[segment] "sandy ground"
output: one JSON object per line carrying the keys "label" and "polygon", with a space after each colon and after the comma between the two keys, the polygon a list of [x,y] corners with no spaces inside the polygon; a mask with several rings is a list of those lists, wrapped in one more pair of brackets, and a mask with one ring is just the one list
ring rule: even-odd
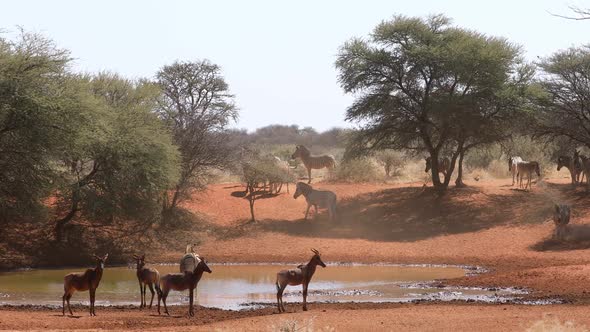
{"label": "sandy ground", "polygon": [[[446,281],[446,284],[488,286],[520,286],[530,288],[535,297],[557,297],[567,300],[570,304],[545,306],[463,304],[449,304],[313,305],[307,313],[296,307],[289,308],[296,313],[275,314],[272,308],[247,312],[236,312],[208,309],[199,311],[196,318],[188,319],[182,306],[176,309],[177,318],[159,318],[133,308],[97,309],[99,317],[63,318],[56,310],[24,308],[16,309],[0,308],[0,329],[78,329],[145,329],[149,327],[160,330],[189,325],[191,330],[269,330],[292,319],[307,325],[311,318],[316,331],[328,325],[336,330],[472,330],[476,326],[485,330],[522,330],[545,318],[573,321],[578,325],[590,325],[590,289],[590,197],[583,188],[572,189],[567,178],[554,178],[540,182],[529,192],[515,190],[507,179],[468,182],[468,188],[450,190],[447,195],[440,197],[422,188],[422,183],[404,184],[315,184],[317,188],[332,190],[339,196],[339,220],[331,223],[323,211],[312,220],[303,221],[305,206],[303,198],[294,201],[291,193],[258,201],[255,208],[258,222],[249,224],[248,202],[236,194],[244,188],[236,184],[213,185],[205,194],[193,197],[184,207],[207,216],[210,223],[209,231],[195,233],[194,240],[199,243],[198,251],[211,262],[304,262],[309,259],[311,247],[319,249],[324,260],[331,262],[464,264],[485,266],[490,273]],[[572,237],[567,243],[551,240],[553,225],[551,221],[552,204],[557,202],[573,204]],[[179,247],[152,254],[152,261],[168,262],[177,260],[183,248]]]}

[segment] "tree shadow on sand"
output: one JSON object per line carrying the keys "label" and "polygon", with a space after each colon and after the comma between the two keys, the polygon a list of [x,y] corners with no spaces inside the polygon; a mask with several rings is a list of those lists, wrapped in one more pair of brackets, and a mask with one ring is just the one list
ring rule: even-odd
{"label": "tree shadow on sand", "polygon": [[405,187],[381,190],[377,192],[362,194],[353,198],[343,200],[339,203],[337,221],[331,222],[323,212],[316,219],[291,221],[265,220],[257,227],[266,232],[278,232],[297,236],[327,238],[358,238],[376,241],[410,242],[448,234],[456,234],[479,231],[506,224],[541,223],[550,216],[552,205],[548,203],[545,197],[524,192],[514,191],[504,194],[486,194],[476,187],[469,187],[458,189],[453,188],[441,197],[430,190],[414,187]]}

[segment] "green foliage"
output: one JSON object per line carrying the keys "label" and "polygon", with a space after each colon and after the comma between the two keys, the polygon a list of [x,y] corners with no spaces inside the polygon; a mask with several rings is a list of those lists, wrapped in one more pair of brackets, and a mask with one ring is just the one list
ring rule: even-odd
{"label": "green foliage", "polygon": [[349,182],[353,183],[358,182],[373,182],[382,179],[375,164],[368,158],[358,158],[354,159],[346,160],[335,169],[334,180],[344,182]]}
{"label": "green foliage", "polygon": [[543,88],[545,93],[537,95],[535,101],[536,107],[533,115],[537,123],[536,135],[554,138],[561,137],[590,148],[590,117],[590,107],[588,103],[590,96],[590,88],[588,82],[590,82],[590,46],[574,47],[569,49],[557,52],[551,56],[542,60],[539,65],[544,72],[538,83]]}
{"label": "green foliage", "polygon": [[56,175],[51,162],[64,148],[64,144],[69,138],[73,129],[69,122],[78,116],[67,106],[71,99],[63,88],[67,66],[70,60],[68,52],[58,48],[50,41],[38,35],[21,32],[20,38],[15,41],[0,39],[0,218],[9,219],[17,215],[22,216],[44,210],[40,201],[51,192]]}
{"label": "green foliage", "polygon": [[[353,138],[346,153],[353,158],[371,149],[405,149],[415,151],[427,151],[434,160],[446,151],[452,156],[452,168],[456,158],[472,146],[496,142],[504,138],[524,99],[523,93],[533,73],[530,66],[522,65],[520,59],[521,50],[502,38],[489,37],[473,31],[452,26],[449,19],[440,14],[426,19],[397,16],[378,25],[368,39],[353,39],[344,44],[339,53],[336,65],[339,71],[339,81],[345,92],[354,94],[358,97],[347,111],[347,120],[362,123],[362,128]],[[433,167],[432,172],[433,182],[436,187],[447,187],[452,171],[448,173],[444,183],[440,182],[438,171]]]}
{"label": "green foliage", "polygon": [[178,180],[178,153],[172,142],[169,134],[156,115],[152,112],[158,91],[151,84],[130,81],[113,74],[103,73],[93,77],[80,77],[72,78],[71,82],[85,98],[77,107],[84,121],[78,123],[77,130],[62,159],[62,188],[58,191],[61,207],[69,212],[62,220],[64,224],[79,210],[82,215],[94,220],[108,221],[117,218],[139,220],[152,223],[159,214],[161,195]]}

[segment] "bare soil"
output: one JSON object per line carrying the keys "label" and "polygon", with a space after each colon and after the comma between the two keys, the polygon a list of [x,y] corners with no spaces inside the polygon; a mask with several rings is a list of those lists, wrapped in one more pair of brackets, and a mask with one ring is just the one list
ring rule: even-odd
{"label": "bare soil", "polygon": [[[562,298],[569,304],[547,306],[491,305],[472,303],[390,304],[314,304],[307,313],[295,305],[288,308],[292,313],[278,315],[273,308],[239,312],[200,308],[195,318],[186,318],[184,307],[175,308],[176,318],[155,317],[150,313],[129,307],[97,309],[98,318],[86,317],[85,308],[77,308],[82,317],[75,319],[61,317],[61,310],[42,308],[0,308],[0,329],[139,329],[174,330],[176,326],[188,326],[195,330],[268,330],[291,319],[303,324],[312,319],[316,330],[328,325],[338,330],[366,330],[378,328],[412,330],[472,330],[475,326],[487,330],[522,330],[549,314],[556,318],[590,326],[587,313],[590,309],[590,199],[583,187],[573,188],[567,178],[552,178],[539,182],[528,192],[514,189],[506,179],[467,182],[468,188],[453,189],[441,198],[421,183],[397,184],[343,184],[317,183],[315,187],[333,191],[339,196],[338,221],[331,222],[323,211],[315,218],[304,221],[305,202],[303,198],[293,199],[292,193],[259,200],[255,207],[259,222],[249,222],[248,202],[238,196],[243,187],[238,184],[220,184],[211,186],[206,192],[195,196],[183,206],[203,217],[178,234],[172,242],[152,242],[144,238],[151,262],[176,262],[187,243],[199,243],[198,252],[212,262],[275,262],[296,263],[305,262],[311,254],[309,248],[317,248],[326,262],[459,264],[484,266],[491,271],[485,274],[444,281],[445,284],[471,286],[517,286],[529,288],[535,298]],[[552,205],[557,202],[572,204],[572,231],[576,235],[573,241],[562,242],[551,240],[553,225],[551,219]],[[7,251],[17,256],[18,250]]]}

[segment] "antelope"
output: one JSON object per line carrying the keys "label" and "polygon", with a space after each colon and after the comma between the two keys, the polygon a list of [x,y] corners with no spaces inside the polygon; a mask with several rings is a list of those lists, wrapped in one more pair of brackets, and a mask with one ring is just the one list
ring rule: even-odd
{"label": "antelope", "polygon": [[532,173],[535,172],[539,177],[541,176],[539,163],[535,161],[528,162],[521,162],[517,164],[517,171],[520,181],[519,186],[522,190],[522,185],[524,176],[527,175],[527,182],[524,188],[526,191],[527,187],[530,189],[532,188]]}
{"label": "antelope", "polygon": [[136,262],[136,274],[138,279],[140,290],[141,303],[140,304],[140,309],[147,306],[146,295],[146,289],[148,286],[151,293],[151,298],[149,308],[150,310],[152,307],[154,296],[154,285],[157,291],[159,291],[159,282],[160,276],[158,271],[154,268],[145,268],[145,254],[141,256],[133,255],[133,258]]}
{"label": "antelope", "polygon": [[[438,169],[439,173],[444,173],[442,174],[446,177],[447,174],[450,166],[450,160],[446,157],[438,161]],[[432,157],[428,157],[424,159],[426,163],[425,173],[428,173],[432,167]]]}
{"label": "antelope", "polygon": [[212,273],[211,269],[207,266],[205,259],[201,257],[193,271],[187,271],[183,273],[165,274],[160,280],[160,287],[161,291],[158,292],[158,314],[160,314],[160,300],[162,300],[164,307],[164,311],[168,316],[169,314],[166,303],[166,299],[170,291],[170,290],[183,291],[189,289],[189,316],[194,316],[193,300],[194,296],[194,291],[204,272]]}
{"label": "antelope", "polygon": [[564,240],[567,234],[567,225],[570,221],[571,209],[569,205],[563,204],[555,204],[554,209],[553,220],[555,224],[555,228],[553,236],[559,240]]}
{"label": "antelope", "polygon": [[522,158],[518,156],[514,156],[509,158],[508,163],[508,168],[512,175],[512,185],[513,187],[515,183],[515,179],[516,177],[516,182],[517,184],[519,180],[517,170],[517,165],[522,162],[524,162]]}
{"label": "antelope", "polygon": [[569,171],[571,176],[571,181],[572,185],[574,185],[579,182],[580,170],[579,160],[576,161],[577,158],[573,158],[569,156],[563,156],[563,155],[558,157],[557,162],[557,171],[560,171],[562,167],[566,167]]}
{"label": "antelope", "polygon": [[312,156],[310,151],[306,147],[302,145],[296,145],[296,151],[292,154],[291,159],[300,158],[307,169],[308,173],[308,184],[310,184],[312,180],[311,175],[311,169],[317,169],[328,168],[330,171],[334,169],[336,165],[336,162],[334,156],[328,155]]}
{"label": "antelope", "polygon": [[294,199],[297,199],[302,194],[305,198],[307,203],[307,207],[304,219],[307,220],[308,214],[311,206],[314,206],[315,210],[315,217],[318,213],[318,205],[322,208],[327,208],[330,220],[335,220],[336,216],[336,206],[337,198],[336,194],[330,191],[322,191],[313,189],[311,185],[301,182],[296,183],[296,190],[293,196]]}
{"label": "antelope", "polygon": [[285,310],[282,298],[284,290],[288,285],[294,286],[297,285],[302,285],[303,291],[303,310],[307,312],[307,298],[308,286],[317,267],[319,265],[325,268],[326,266],[321,259],[319,251],[315,249],[311,249],[314,254],[308,263],[300,265],[297,268],[288,270],[283,270],[277,273],[276,283],[275,283],[277,290],[277,302],[279,313],[285,312]]}
{"label": "antelope", "polygon": [[82,273],[69,273],[64,278],[64,294],[62,298],[62,315],[65,315],[65,304],[67,300],[67,305],[70,315],[74,316],[70,306],[70,299],[75,291],[84,291],[89,290],[90,300],[90,305],[89,310],[91,316],[96,316],[94,304],[95,302],[95,292],[99,285],[103,272],[105,263],[108,257],[108,253],[102,258],[94,254],[93,257],[96,261],[96,267],[93,269],[88,269]]}

